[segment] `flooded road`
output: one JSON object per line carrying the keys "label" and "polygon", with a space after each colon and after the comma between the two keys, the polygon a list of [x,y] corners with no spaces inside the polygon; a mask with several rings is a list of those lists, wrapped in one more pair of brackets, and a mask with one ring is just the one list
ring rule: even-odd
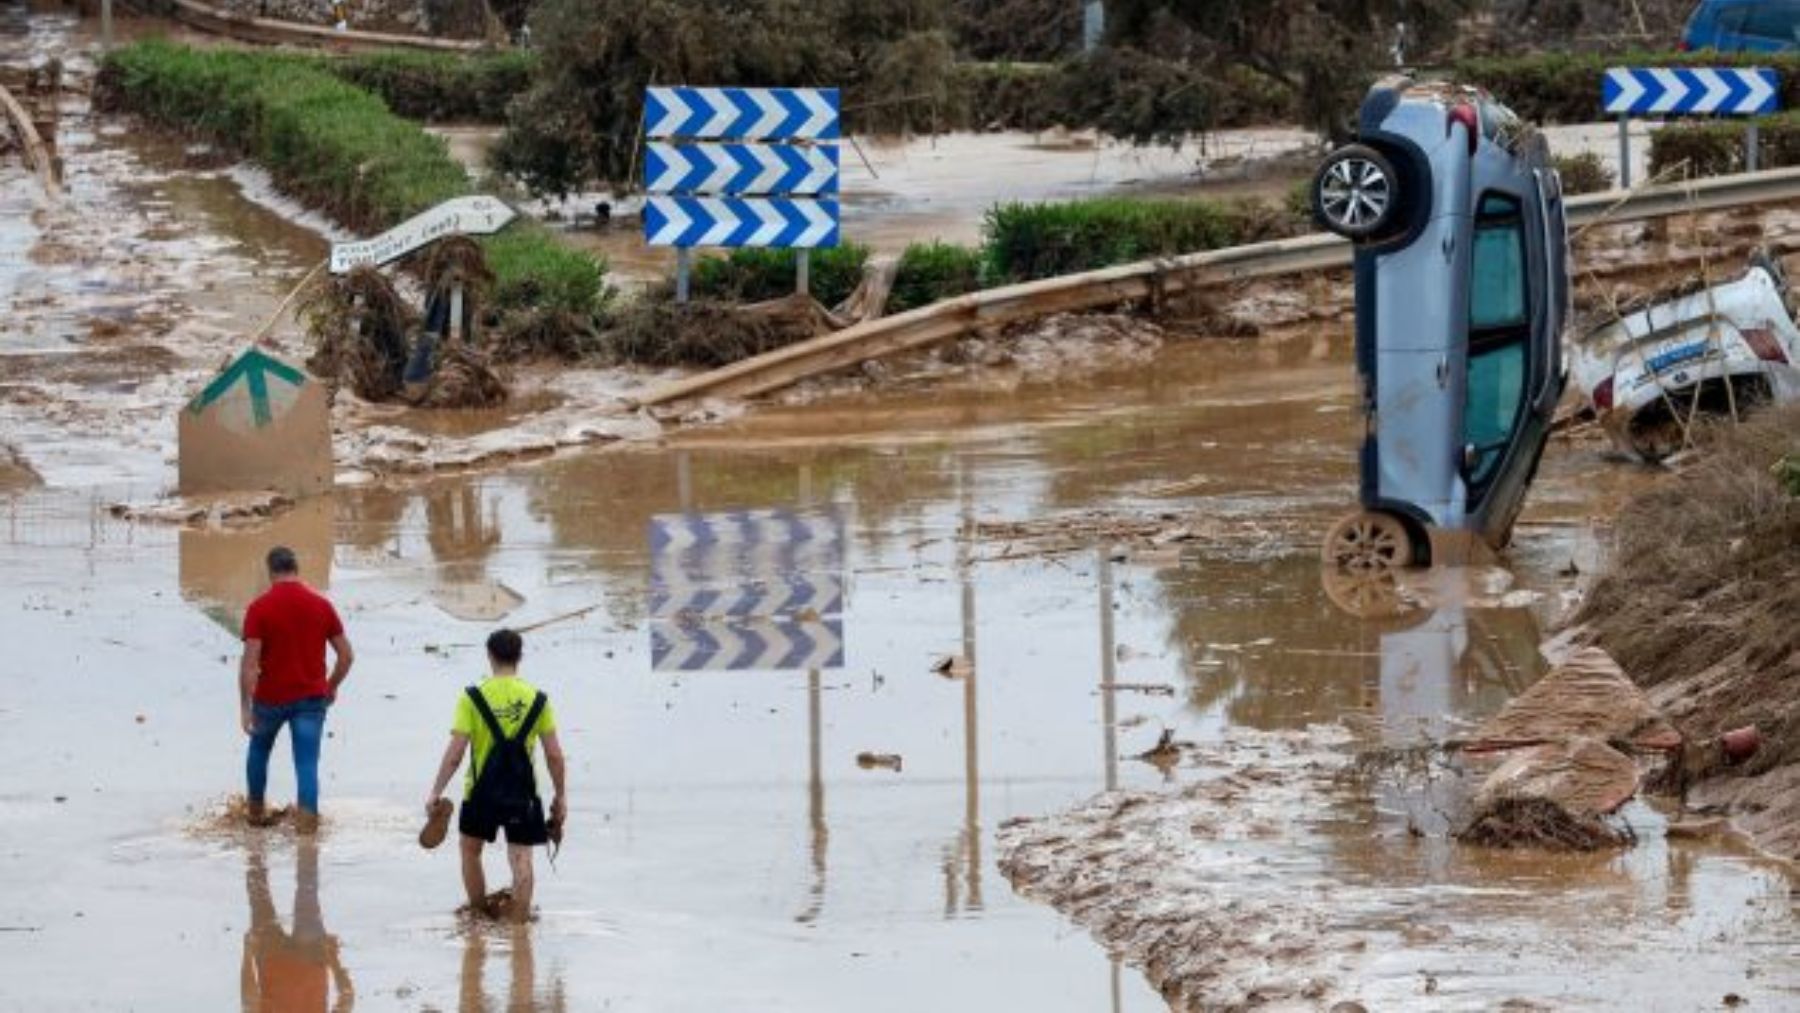
{"label": "flooded road", "polygon": [[[1350,364],[1331,344],[1216,343],[1170,345],[1155,365],[1005,393],[976,384],[764,412],[651,449],[580,453],[494,475],[342,491],[252,531],[170,531],[97,517],[93,492],[39,491],[0,503],[7,574],[0,610],[11,647],[0,726],[13,748],[0,805],[12,826],[0,891],[0,953],[36,973],[8,983],[10,1006],[213,1009],[242,996],[244,958],[276,951],[311,989],[343,974],[366,1009],[563,1009],[1158,1010],[1163,1001],[1050,908],[1017,897],[994,867],[994,830],[1008,818],[1053,813],[1109,788],[1162,790],[1194,775],[1131,760],[1165,729],[1207,744],[1236,729],[1289,730],[1339,720],[1432,730],[1488,713],[1540,672],[1535,646],[1570,582],[1556,573],[1586,550],[1567,524],[1594,504],[1593,460],[1555,449],[1513,560],[1518,577],[1480,576],[1489,600],[1398,631],[1343,615],[1321,589],[1310,540],[1353,495]],[[1622,857],[1548,863],[1474,855],[1433,839],[1408,841],[1406,801],[1375,796],[1325,813],[1271,872],[1215,885],[1247,906],[1290,888],[1347,900],[1327,917],[1394,932],[1364,978],[1379,1010],[1420,1002],[1424,968],[1447,1008],[1488,1008],[1521,995],[1555,1008],[1596,1007],[1595,995],[1645,995],[1642,976],[1681,968],[1668,1010],[1738,991],[1773,1009],[1800,994],[1791,879],[1776,869],[1719,846],[1662,843],[1653,813],[1636,814],[1650,842]],[[459,688],[480,673],[479,641],[499,620],[524,625],[600,606],[527,636],[526,671],[556,699],[571,764],[571,835],[554,871],[540,871],[541,921],[528,933],[462,931],[453,853],[416,850],[417,812]],[[808,670],[658,671],[651,616],[652,518],[681,511],[829,509],[844,517],[842,666]],[[260,841],[217,818],[219,800],[239,789],[242,741],[232,708],[236,615],[258,587],[259,556],[272,541],[289,543],[343,609],[360,661],[327,729],[323,837],[315,853],[278,830]],[[1225,517],[1231,533],[1152,558],[1087,551],[1035,558],[957,536],[969,526],[1104,509]],[[900,772],[857,763],[862,752],[901,756]],[[973,659],[969,673],[931,671],[943,654]],[[1555,957],[1581,967],[1580,983],[1555,976]],[[291,792],[291,771],[278,762],[273,796]],[[1425,907],[1429,929],[1397,931]]]}

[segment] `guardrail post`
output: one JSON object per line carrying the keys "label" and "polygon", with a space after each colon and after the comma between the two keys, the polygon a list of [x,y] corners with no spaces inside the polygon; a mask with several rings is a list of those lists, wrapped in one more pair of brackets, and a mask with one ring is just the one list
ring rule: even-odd
{"label": "guardrail post", "polygon": [[1747,172],[1759,172],[1759,132],[1757,123],[1752,120],[1747,123],[1745,133],[1745,163]]}
{"label": "guardrail post", "polygon": [[1629,117],[1622,114],[1619,118],[1619,184],[1621,189],[1629,189],[1631,185],[1630,136]]}
{"label": "guardrail post", "polygon": [[810,263],[809,250],[800,248],[797,252],[796,265],[796,294],[800,296],[807,296],[810,292]]}
{"label": "guardrail post", "polygon": [[685,305],[689,300],[690,248],[686,247],[678,247],[676,251],[677,262],[676,283],[676,303]]}

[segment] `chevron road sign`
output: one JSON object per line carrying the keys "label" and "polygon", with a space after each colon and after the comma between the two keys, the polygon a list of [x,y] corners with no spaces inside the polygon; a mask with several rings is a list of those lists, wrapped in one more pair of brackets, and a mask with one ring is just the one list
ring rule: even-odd
{"label": "chevron road sign", "polygon": [[836,140],[839,135],[839,94],[837,89],[771,89],[688,87],[652,87],[647,90],[644,114],[645,137],[655,140],[668,138],[754,140]]}
{"label": "chevron road sign", "polygon": [[809,249],[839,245],[838,202],[830,200],[793,200],[778,198],[731,198],[672,196],[653,196],[646,201],[643,218],[646,240],[651,245],[690,248],[699,246],[762,247]]}
{"label": "chevron road sign", "polygon": [[657,141],[648,146],[645,173],[645,188],[653,194],[700,193],[734,196],[757,194],[832,194],[838,191],[838,149],[836,145],[805,146],[702,143],[682,146]]}
{"label": "chevron road sign", "polygon": [[778,671],[841,668],[844,663],[844,628],[840,616],[817,621],[761,620],[697,623],[671,622],[652,624],[652,668],[657,671]]}
{"label": "chevron road sign", "polygon": [[1603,110],[1610,115],[1688,115],[1745,116],[1772,113],[1778,108],[1779,76],[1770,68],[1617,68],[1608,69],[1603,80]]}
{"label": "chevron road sign", "polygon": [[843,665],[847,527],[844,515],[836,511],[757,510],[659,515],[652,518],[648,530],[651,564],[649,604],[653,670],[660,671],[823,669]]}

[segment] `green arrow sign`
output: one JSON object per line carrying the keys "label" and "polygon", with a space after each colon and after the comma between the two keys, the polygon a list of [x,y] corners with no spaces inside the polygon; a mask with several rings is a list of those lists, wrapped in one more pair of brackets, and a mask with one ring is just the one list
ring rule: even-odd
{"label": "green arrow sign", "polygon": [[303,373],[253,347],[245,352],[205,387],[190,404],[189,410],[198,416],[242,381],[247,386],[253,422],[259,428],[273,422],[269,388],[270,376],[297,388],[305,384],[306,378]]}

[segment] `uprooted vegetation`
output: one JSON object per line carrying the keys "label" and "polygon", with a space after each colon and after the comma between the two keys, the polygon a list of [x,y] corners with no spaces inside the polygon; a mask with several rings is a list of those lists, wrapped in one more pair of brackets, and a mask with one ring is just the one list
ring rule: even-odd
{"label": "uprooted vegetation", "polygon": [[[270,53],[195,49],[149,40],[109,52],[96,83],[97,108],[132,113],[161,126],[212,141],[265,167],[283,191],[360,231],[379,231],[452,197],[471,192],[470,180],[439,139],[391,113],[379,98],[322,70],[315,60]],[[607,299],[603,264],[589,255],[562,245],[545,228],[529,222],[519,222],[483,241],[496,281],[494,297],[496,308],[550,308],[585,314],[598,310]]]}
{"label": "uprooted vegetation", "polygon": [[1613,536],[1610,561],[1576,618],[1693,742],[1706,742],[1733,728],[1754,725],[1762,732],[1762,749],[1738,767],[1688,770],[1696,801],[1728,806],[1740,823],[1772,851],[1800,858],[1800,639],[1800,499],[1783,481],[1785,462],[1800,460],[1800,408],[1787,406],[1735,427],[1723,423],[1702,435],[1702,451],[1684,471],[1639,496],[1622,510]]}

